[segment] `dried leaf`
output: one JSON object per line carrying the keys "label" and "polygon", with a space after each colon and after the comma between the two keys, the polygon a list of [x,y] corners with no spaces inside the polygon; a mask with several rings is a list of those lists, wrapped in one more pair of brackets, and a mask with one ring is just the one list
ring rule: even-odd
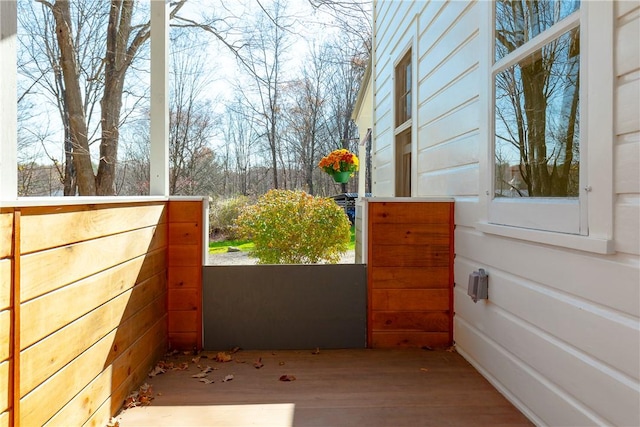
{"label": "dried leaf", "polygon": [[320,351],[318,346],[314,351],[311,352],[311,354],[316,355],[320,354]]}
{"label": "dried leaf", "polygon": [[206,366],[206,368],[201,372],[206,374],[212,372],[214,369],[212,367],[208,366]]}
{"label": "dried leaf", "polygon": [[279,366],[281,366],[285,365],[285,362],[284,361],[280,361],[279,364]]}
{"label": "dried leaf", "polygon": [[241,349],[241,348],[236,346],[235,348],[234,346],[234,348],[230,350],[230,354],[234,354],[240,351]]}
{"label": "dried leaf", "polygon": [[156,376],[157,375],[158,375],[166,373],[165,369],[159,364],[158,364],[149,372],[148,376],[151,378]]}
{"label": "dried leaf", "polygon": [[125,399],[124,406],[127,409],[132,408],[138,406],[149,405],[153,398],[153,393],[151,385],[144,383],[138,390],[133,392]]}
{"label": "dried leaf", "polygon": [[432,347],[428,346],[424,345],[426,346],[422,346],[421,349],[424,350],[429,351],[433,351],[434,349]]}
{"label": "dried leaf", "polygon": [[233,358],[232,356],[225,352],[218,352],[215,358],[216,361],[219,362],[223,363],[225,362],[229,362],[234,359]]}
{"label": "dried leaf", "polygon": [[201,372],[196,374],[195,374],[190,377],[194,378],[203,378],[207,376],[207,373]]}
{"label": "dried leaf", "polygon": [[449,347],[445,350],[448,352],[450,352],[455,353],[456,351],[455,345],[453,345]]}
{"label": "dried leaf", "polygon": [[281,381],[286,382],[295,381],[296,379],[296,377],[292,375],[283,375],[278,379]]}
{"label": "dried leaf", "polygon": [[202,357],[199,356],[192,358],[192,362],[196,364],[199,363],[199,362],[201,358]]}
{"label": "dried leaf", "polygon": [[188,370],[189,366],[188,362],[185,362],[181,363],[177,366],[173,368],[173,370],[184,371],[184,370]]}
{"label": "dried leaf", "polygon": [[211,384],[215,382],[216,381],[206,378],[202,378],[200,379],[199,380],[199,381],[204,383],[207,384]]}
{"label": "dried leaf", "polygon": [[222,381],[225,382],[232,381],[234,378],[235,377],[231,374],[227,375],[226,375]]}
{"label": "dried leaf", "polygon": [[261,362],[261,358],[259,358],[254,362],[253,366],[257,369],[259,369],[263,367],[265,365]]}
{"label": "dried leaf", "polygon": [[424,372],[428,372],[429,370],[426,368],[420,368],[420,371]]}

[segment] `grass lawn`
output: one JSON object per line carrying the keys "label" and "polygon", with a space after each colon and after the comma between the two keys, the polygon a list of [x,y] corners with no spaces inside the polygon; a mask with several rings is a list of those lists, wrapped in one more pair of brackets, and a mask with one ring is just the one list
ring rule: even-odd
{"label": "grass lawn", "polygon": [[[253,250],[254,244],[249,240],[226,240],[228,241],[212,242],[209,243],[209,253],[212,254],[226,253],[231,245],[232,246],[237,248],[244,252],[248,252]],[[350,232],[350,242],[348,247],[349,251],[355,249],[355,228],[356,227],[352,226]]]}

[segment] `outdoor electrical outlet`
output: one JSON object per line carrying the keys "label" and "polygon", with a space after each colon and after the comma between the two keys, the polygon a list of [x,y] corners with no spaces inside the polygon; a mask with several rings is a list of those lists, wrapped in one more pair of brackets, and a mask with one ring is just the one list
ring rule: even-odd
{"label": "outdoor electrical outlet", "polygon": [[488,276],[483,268],[481,268],[477,271],[475,271],[469,275],[468,290],[468,294],[476,304],[479,299],[488,299]]}

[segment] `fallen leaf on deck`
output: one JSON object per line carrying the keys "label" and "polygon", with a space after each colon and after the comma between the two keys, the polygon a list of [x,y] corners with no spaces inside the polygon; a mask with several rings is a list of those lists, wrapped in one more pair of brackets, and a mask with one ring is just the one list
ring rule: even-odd
{"label": "fallen leaf on deck", "polygon": [[223,363],[225,362],[229,362],[234,359],[233,358],[233,357],[225,352],[218,352],[215,358],[216,361],[219,362]]}
{"label": "fallen leaf on deck", "polygon": [[433,351],[434,349],[432,347],[428,346],[422,346],[421,349],[424,350],[429,351]]}
{"label": "fallen leaf on deck", "polygon": [[198,364],[201,358],[201,356],[197,356],[197,357],[192,358],[192,362],[197,364],[197,362]]}
{"label": "fallen leaf on deck", "polygon": [[226,375],[224,379],[223,378],[223,382],[227,382],[233,380],[234,378],[234,377],[231,373],[230,375]]}
{"label": "fallen leaf on deck", "polygon": [[240,351],[241,349],[241,348],[237,346],[235,347],[234,348],[230,350],[230,354],[234,354]]}
{"label": "fallen leaf on deck", "polygon": [[296,377],[292,375],[283,375],[278,379],[281,381],[286,382],[295,381],[296,379]]}
{"label": "fallen leaf on deck", "polygon": [[420,371],[426,372],[430,371],[426,368],[420,368]]}
{"label": "fallen leaf on deck", "polygon": [[449,347],[444,351],[451,352],[456,352],[456,350],[455,345]]}
{"label": "fallen leaf on deck", "polygon": [[320,353],[319,347],[318,347],[310,354],[316,355]]}
{"label": "fallen leaf on deck", "polygon": [[211,368],[213,367],[207,366],[206,367],[202,372],[203,373],[209,373],[213,371],[215,369]]}
{"label": "fallen leaf on deck", "polygon": [[203,378],[207,376],[207,373],[201,372],[200,373],[192,375],[191,377],[194,378]]}
{"label": "fallen leaf on deck", "polygon": [[202,378],[200,379],[199,380],[199,381],[204,383],[207,384],[211,384],[215,382],[216,381],[206,378]]}
{"label": "fallen leaf on deck", "polygon": [[149,372],[148,376],[151,378],[156,376],[157,375],[158,375],[166,373],[165,369],[159,364],[158,364]]}
{"label": "fallen leaf on deck", "polygon": [[181,363],[177,366],[173,368],[173,370],[177,370],[181,371],[188,370],[189,366],[188,362],[185,362]]}
{"label": "fallen leaf on deck", "polygon": [[151,385],[144,383],[138,390],[133,392],[125,399],[124,406],[127,410],[128,409],[139,406],[149,405],[153,397],[153,393]]}
{"label": "fallen leaf on deck", "polygon": [[280,361],[279,364],[279,366],[281,366],[285,365],[285,362],[284,361]]}
{"label": "fallen leaf on deck", "polygon": [[265,365],[261,362],[261,358],[258,358],[256,362],[254,362],[253,366],[257,369],[259,369],[263,367]]}

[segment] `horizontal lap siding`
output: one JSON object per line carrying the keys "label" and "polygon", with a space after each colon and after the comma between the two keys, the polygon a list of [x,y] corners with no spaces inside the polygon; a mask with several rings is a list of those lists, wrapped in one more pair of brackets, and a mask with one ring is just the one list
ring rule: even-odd
{"label": "horizontal lap siding", "polygon": [[183,201],[173,200],[169,202],[168,253],[169,276],[168,281],[168,325],[169,341],[172,348],[187,350],[202,349],[202,263],[204,247],[203,232],[203,201]]}
{"label": "horizontal lap siding", "polygon": [[12,307],[12,289],[13,285],[12,274],[12,248],[13,226],[13,210],[9,209],[0,209],[0,332],[0,427],[4,427],[9,425],[11,413],[10,412],[11,401],[10,397],[11,389],[11,365],[10,360],[13,335],[11,334]]}
{"label": "horizontal lap siding", "polygon": [[129,392],[140,383],[152,365],[167,349],[166,312],[167,260],[167,225],[165,203],[125,204],[21,208],[21,266],[20,405],[20,421],[22,425],[80,425],[87,422],[102,426],[120,406]]}
{"label": "horizontal lap siding", "polygon": [[451,344],[451,267],[452,260],[452,203],[422,203],[382,202],[369,201],[368,206],[369,235],[368,262],[369,313],[368,346],[376,348],[400,347],[445,346]]}
{"label": "horizontal lap siding", "polygon": [[[485,234],[475,230],[476,222],[485,219],[484,189],[479,169],[486,168],[487,124],[482,122],[484,100],[477,101],[481,85],[489,84],[478,77],[476,87],[469,77],[478,75],[480,56],[486,47],[479,46],[480,8],[489,7],[486,3],[428,2],[419,17],[418,112],[418,196],[456,196],[455,320],[454,335],[457,349],[504,394],[536,423],[543,425],[639,425],[640,351],[640,273],[638,260],[640,240],[640,8],[637,2],[616,2],[614,117],[614,239],[616,254],[606,256]],[[489,300],[474,304],[465,292],[469,273],[484,267],[489,275]],[[387,326],[388,316],[376,315],[373,320],[379,329]],[[391,186],[374,187],[374,195],[390,196]],[[408,325],[421,324],[422,319],[412,315],[402,321]],[[378,39],[373,49],[385,49],[392,41]],[[391,72],[393,67],[387,64],[387,70],[377,70],[378,75]],[[385,148],[391,141],[390,137],[379,143]],[[385,279],[389,284],[395,278],[389,273]],[[393,15],[392,5],[385,16]]]}

